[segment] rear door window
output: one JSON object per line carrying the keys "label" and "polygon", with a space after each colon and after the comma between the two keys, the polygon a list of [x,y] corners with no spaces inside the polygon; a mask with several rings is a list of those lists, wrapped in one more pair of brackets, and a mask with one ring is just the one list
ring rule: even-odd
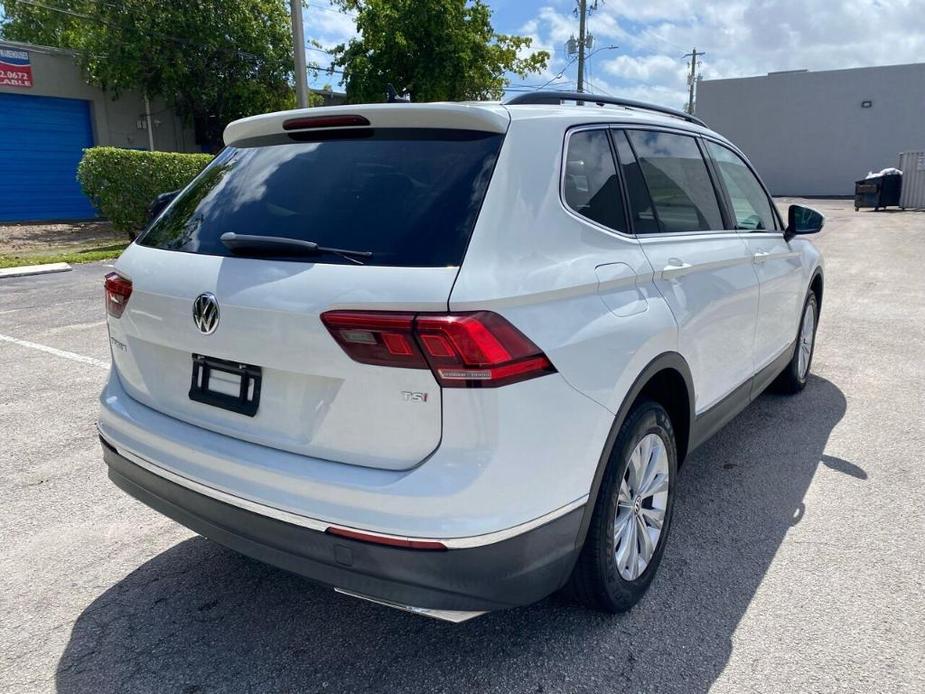
{"label": "rear door window", "polygon": [[694,137],[665,132],[637,130],[628,130],[627,134],[633,148],[653,203],[661,232],[683,232],[717,230],[725,229],[717,196],[705,162]]}
{"label": "rear door window", "polygon": [[638,163],[624,131],[614,131],[614,140],[618,157],[627,191],[631,218],[633,225],[633,231],[638,234],[658,233],[660,228],[648,190]]}
{"label": "rear door window", "polygon": [[576,131],[568,139],[563,186],[565,202],[575,212],[613,230],[626,230],[622,193],[606,129]]}
{"label": "rear door window", "polygon": [[[219,239],[225,233],[295,238],[334,248],[372,252],[365,264],[414,267],[458,266],[462,261],[503,140],[503,134],[443,129],[402,129],[398,128],[271,136],[244,146],[226,148],[181,194],[139,241],[140,245],[178,251],[223,256],[233,255]],[[281,259],[344,264],[352,261],[337,255],[322,254]]]}
{"label": "rear door window", "polygon": [[728,148],[711,141],[706,141],[707,150],[715,163],[730,200],[737,230],[772,231],[776,229],[775,218],[769,198],[763,187],[742,158]]}

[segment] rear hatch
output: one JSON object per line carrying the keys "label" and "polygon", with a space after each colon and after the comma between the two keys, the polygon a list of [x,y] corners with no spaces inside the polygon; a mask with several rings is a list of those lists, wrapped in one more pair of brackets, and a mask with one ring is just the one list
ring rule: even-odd
{"label": "rear hatch", "polygon": [[[117,271],[131,282],[131,295],[120,317],[109,316],[115,367],[130,396],[167,415],[237,438],[324,459],[387,469],[406,469],[417,464],[436,448],[441,438],[441,391],[430,369],[385,368],[352,360],[332,337],[319,316],[328,310],[444,311],[502,143],[504,125],[499,118],[468,122],[453,108],[451,128],[437,116],[432,127],[422,127],[429,114],[412,108],[414,127],[376,127],[376,111],[367,107],[373,126],[345,127],[321,116],[342,114],[345,109],[314,109],[293,128],[265,116],[239,127],[229,146],[171,204],[118,262]],[[362,254],[278,246],[229,244],[229,235],[284,238]]]}

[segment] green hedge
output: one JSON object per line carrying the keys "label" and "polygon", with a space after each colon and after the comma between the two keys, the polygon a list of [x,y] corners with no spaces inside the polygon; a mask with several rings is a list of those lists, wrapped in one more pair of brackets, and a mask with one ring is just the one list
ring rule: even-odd
{"label": "green hedge", "polygon": [[77,178],[86,194],[104,217],[111,221],[115,229],[127,232],[133,239],[147,222],[147,209],[157,195],[182,188],[211,161],[212,156],[207,154],[195,154],[139,151],[109,147],[94,147],[86,149],[77,169]]}

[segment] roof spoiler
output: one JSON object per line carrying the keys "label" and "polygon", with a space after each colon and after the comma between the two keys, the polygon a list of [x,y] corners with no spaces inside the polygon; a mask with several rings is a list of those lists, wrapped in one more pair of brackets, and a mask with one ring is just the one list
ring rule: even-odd
{"label": "roof spoiler", "polygon": [[507,131],[510,121],[510,112],[498,104],[428,103],[379,103],[316,107],[264,114],[235,121],[229,124],[224,131],[225,145],[234,146],[263,136],[284,134],[309,129],[332,131],[339,129],[366,127],[379,128],[442,128],[484,131],[502,134]]}

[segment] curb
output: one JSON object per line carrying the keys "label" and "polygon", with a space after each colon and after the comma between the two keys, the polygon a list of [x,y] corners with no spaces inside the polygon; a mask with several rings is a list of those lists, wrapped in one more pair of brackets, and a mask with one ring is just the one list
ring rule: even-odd
{"label": "curb", "polygon": [[67,263],[60,262],[54,263],[4,268],[0,269],[0,279],[53,273],[70,271],[73,268]]}

